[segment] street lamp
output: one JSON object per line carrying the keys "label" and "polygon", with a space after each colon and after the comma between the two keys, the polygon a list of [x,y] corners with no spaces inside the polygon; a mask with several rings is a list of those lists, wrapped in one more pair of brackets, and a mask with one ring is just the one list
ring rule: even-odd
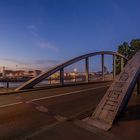
{"label": "street lamp", "polygon": [[75,74],[77,72],[77,68],[74,68],[73,72],[74,70]]}
{"label": "street lamp", "polygon": [[74,70],[74,79],[76,83],[76,78],[77,68],[74,68],[73,72]]}

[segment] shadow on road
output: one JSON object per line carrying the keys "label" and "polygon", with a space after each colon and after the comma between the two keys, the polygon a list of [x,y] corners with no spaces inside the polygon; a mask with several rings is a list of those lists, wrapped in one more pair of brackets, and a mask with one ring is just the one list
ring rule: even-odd
{"label": "shadow on road", "polygon": [[127,121],[140,120],[140,105],[131,105],[133,106],[128,106],[125,111],[122,115],[120,119],[120,121]]}

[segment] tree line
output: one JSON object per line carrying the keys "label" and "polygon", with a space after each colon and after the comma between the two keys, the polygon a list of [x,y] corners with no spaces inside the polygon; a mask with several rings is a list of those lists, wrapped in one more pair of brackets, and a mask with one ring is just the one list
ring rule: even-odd
{"label": "tree line", "polygon": [[[125,42],[124,42],[118,46],[118,48],[117,52],[125,56],[128,60],[132,58],[135,53],[140,50],[140,39],[134,39],[129,42],[131,43]],[[117,58],[116,61],[116,68],[117,66],[116,70],[116,74],[120,73],[121,68],[120,61],[121,61],[120,58]],[[124,63],[126,63],[125,61]]]}

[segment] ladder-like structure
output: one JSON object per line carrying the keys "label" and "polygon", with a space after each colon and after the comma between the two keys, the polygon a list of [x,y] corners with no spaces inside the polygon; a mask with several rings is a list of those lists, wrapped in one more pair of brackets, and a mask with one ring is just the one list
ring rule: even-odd
{"label": "ladder-like structure", "polygon": [[117,115],[119,115],[125,108],[131,96],[133,88],[135,87],[137,81],[140,74],[140,51],[138,52],[137,52],[131,60],[129,60],[125,67],[118,77],[116,77],[116,78],[109,89],[108,89],[106,93],[97,107],[95,111],[89,119],[87,119],[88,124],[92,125],[99,128],[106,130],[109,130],[112,126],[113,122]]}

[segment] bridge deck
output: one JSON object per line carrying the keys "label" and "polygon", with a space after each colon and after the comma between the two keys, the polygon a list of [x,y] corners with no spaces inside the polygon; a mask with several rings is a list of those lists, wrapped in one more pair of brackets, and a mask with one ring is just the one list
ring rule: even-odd
{"label": "bridge deck", "polygon": [[54,140],[79,140],[77,139],[83,140],[87,140],[85,139],[92,140],[139,140],[140,136],[140,134],[138,130],[140,129],[140,96],[136,95],[133,95],[127,109],[124,114],[119,120],[112,128],[111,130],[107,132],[99,130],[99,129],[91,127],[91,128],[82,122],[78,121],[63,122],[54,126],[52,126],[49,130],[48,127],[44,127],[39,133],[35,133],[29,136],[29,139],[32,140],[41,140],[45,139]]}
{"label": "bridge deck", "polygon": [[[92,109],[94,110],[102,97],[105,93],[108,87],[106,86],[111,83],[102,83],[100,84],[94,84],[57,88],[46,90],[41,90],[21,93],[12,95],[8,95],[0,96],[0,139],[9,140],[9,139],[14,140],[24,139],[35,140],[47,140],[45,139],[54,140],[75,140],[79,139],[83,140],[87,139],[89,140],[93,139],[98,140],[112,140],[119,137],[124,140],[130,140],[135,139],[140,137],[140,135],[138,131],[140,128],[139,108],[140,98],[138,95],[133,95],[133,96],[127,110],[123,116],[117,124],[108,132],[101,132],[95,129],[89,130],[91,131],[85,130],[88,128],[81,128],[84,127],[75,120],[81,119],[85,116],[88,111]],[[64,118],[69,119],[69,121],[64,119]],[[122,134],[120,137],[120,133]]]}
{"label": "bridge deck", "polygon": [[18,140],[41,130],[45,127],[53,126],[54,124],[61,123],[61,121],[65,120],[66,117],[66,119],[70,119],[76,116],[77,116],[83,112],[86,112],[92,108],[94,109],[94,108],[99,101],[101,99],[105,92],[108,87],[106,86],[110,83],[104,83],[100,84],[94,84],[75,86],[65,87],[61,88],[57,88],[42,90],[33,91],[13,94],[9,95],[4,95],[0,96],[0,139],[8,139],[6,140],[12,139],[16,139]]}

